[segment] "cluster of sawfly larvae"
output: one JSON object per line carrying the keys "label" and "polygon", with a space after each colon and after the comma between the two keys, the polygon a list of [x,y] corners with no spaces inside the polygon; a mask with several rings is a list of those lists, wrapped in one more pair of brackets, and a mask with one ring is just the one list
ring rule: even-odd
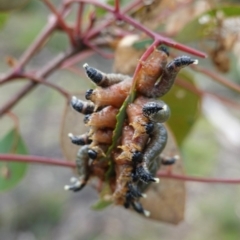
{"label": "cluster of sawfly larvae", "polygon": [[[145,197],[144,191],[150,182],[159,182],[159,178],[155,178],[156,172],[162,163],[167,165],[175,163],[175,157],[167,158],[159,157],[165,146],[167,141],[167,132],[163,124],[168,119],[170,114],[170,110],[167,104],[162,101],[157,99],[166,94],[171,88],[178,73],[182,68],[192,64],[196,64],[198,61],[187,56],[177,57],[168,63],[169,52],[163,47],[154,50],[147,60],[141,63],[142,66],[136,77],[136,97],[134,102],[129,104],[126,109],[126,118],[125,118],[121,136],[117,141],[117,146],[111,151],[110,155],[106,156],[108,149],[112,143],[113,132],[117,123],[116,117],[123,103],[130,93],[131,88],[133,81],[132,77],[125,75],[112,73],[107,74],[85,64],[83,66],[89,79],[98,86],[94,89],[87,90],[85,97],[89,101],[83,101],[72,96],[71,104],[74,110],[85,115],[84,119],[84,123],[90,127],[89,132],[78,136],[69,133],[72,143],[83,146],[78,151],[76,160],[77,170],[80,177],[71,179],[71,185],[64,186],[66,190],[79,191],[85,186],[90,178],[96,177],[103,182],[108,181],[112,192],[111,199],[115,204],[124,206],[127,208],[131,207],[137,212],[147,216],[151,213],[144,209],[139,201],[141,197]],[[109,170],[110,164],[114,167],[111,175],[106,179],[106,174]]]}

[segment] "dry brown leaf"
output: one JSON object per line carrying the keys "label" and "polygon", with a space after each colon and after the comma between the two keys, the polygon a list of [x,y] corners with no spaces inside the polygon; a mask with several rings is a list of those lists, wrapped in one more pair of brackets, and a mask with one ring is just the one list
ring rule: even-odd
{"label": "dry brown leaf", "polygon": [[123,38],[119,43],[115,51],[114,62],[114,72],[122,73],[123,74],[132,75],[140,58],[143,53],[143,51],[139,51],[135,49],[132,47],[133,43],[139,40],[140,39],[138,35],[130,35],[128,36]]}
{"label": "dry brown leaf", "polygon": [[[148,210],[151,214],[149,218],[160,221],[175,224],[177,224],[184,219],[185,201],[186,190],[185,189],[185,182],[181,181],[169,179],[161,179],[159,184],[155,183],[150,185],[146,192],[148,198],[142,199],[141,203],[143,204],[144,209]],[[175,140],[172,133],[168,130],[168,140],[167,145],[163,153],[164,155],[168,156],[172,156],[176,155],[180,156],[180,153]],[[179,174],[183,175],[183,169],[182,164],[181,157],[177,161],[172,167],[172,173]],[[167,170],[168,166],[161,166],[161,171]]]}

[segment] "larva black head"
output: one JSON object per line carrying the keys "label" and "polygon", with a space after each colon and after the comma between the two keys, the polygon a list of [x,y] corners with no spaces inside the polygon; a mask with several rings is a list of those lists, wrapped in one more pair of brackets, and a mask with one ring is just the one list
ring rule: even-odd
{"label": "larva black head", "polygon": [[147,117],[150,117],[155,114],[160,110],[163,109],[163,104],[160,104],[156,102],[149,102],[145,104],[144,105],[142,109],[143,115]]}
{"label": "larva black head", "polygon": [[134,151],[132,154],[132,161],[134,164],[141,163],[143,158],[143,154],[139,151]]}
{"label": "larva black head", "polygon": [[150,122],[145,125],[145,129],[147,134],[151,134],[154,128],[154,123]]}
{"label": "larva black head", "polygon": [[164,46],[162,46],[158,49],[166,53],[167,56],[169,56],[169,52],[167,48]]}
{"label": "larva black head", "polygon": [[178,57],[173,60],[174,64],[177,68],[181,68],[189,65],[195,63],[197,63],[197,60],[195,59],[193,59],[188,56],[181,56],[179,57]]}
{"label": "larva black head", "polygon": [[83,121],[86,125],[90,120],[91,114],[87,114],[87,116],[86,114],[83,120]]}
{"label": "larva black head", "polygon": [[96,69],[91,67],[87,64],[85,63],[83,66],[85,69],[87,75],[92,81],[98,85],[102,80],[103,77],[101,72]]}
{"label": "larva black head", "polygon": [[159,101],[149,102],[145,104],[144,105],[142,111],[144,116],[148,118],[153,121],[161,123],[167,121],[170,116],[170,109],[167,104],[166,105],[163,101],[157,100]]}
{"label": "larva black head", "polygon": [[89,100],[91,99],[91,96],[94,90],[92,89],[90,89],[86,91],[85,96],[86,99]]}
{"label": "larva black head", "polygon": [[97,159],[97,154],[98,156],[97,152],[91,149],[88,150],[88,155],[90,159],[95,159],[93,160]]}

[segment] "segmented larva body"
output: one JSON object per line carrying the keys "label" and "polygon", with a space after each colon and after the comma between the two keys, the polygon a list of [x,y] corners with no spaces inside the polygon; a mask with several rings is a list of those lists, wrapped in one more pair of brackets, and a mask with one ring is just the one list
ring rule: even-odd
{"label": "segmented larva body", "polygon": [[[126,155],[124,159],[119,156],[121,155],[116,153],[114,157],[115,161],[116,182],[115,190],[113,194],[113,199],[114,203],[118,205],[122,205],[125,203],[126,199],[126,194],[128,190],[128,186],[127,185],[132,179],[132,173],[133,167],[131,161],[128,160]],[[127,125],[123,129],[121,143],[122,146],[127,146],[132,143],[132,139],[134,131],[132,127]],[[131,156],[128,157],[131,158]]]}
{"label": "segmented larva body", "polygon": [[91,137],[90,135],[90,139],[95,143],[95,142],[98,143],[107,144],[111,144],[112,140],[113,130],[111,129],[97,129],[92,135]]}
{"label": "segmented larva body", "polygon": [[118,109],[111,106],[107,106],[101,110],[85,116],[84,121],[84,123],[88,126],[96,128],[110,128],[114,129],[114,128],[116,124],[116,116],[119,110]]}
{"label": "segmented larva body", "polygon": [[152,88],[151,97],[155,98],[160,97],[161,97],[167,93],[172,87],[176,78],[177,75],[181,69],[191,64],[197,64],[198,62],[198,60],[190,58],[191,57],[186,56],[182,56],[174,59],[172,61],[168,63],[164,69],[161,79],[157,84],[156,83],[153,89]]}
{"label": "segmented larva body", "polygon": [[87,100],[91,100],[97,107],[102,106],[112,106],[116,108],[120,108],[126,98],[129,94],[130,89],[132,84],[132,79],[133,78],[129,77],[125,79],[125,80],[118,83],[110,86],[107,88],[97,88],[85,95]]}
{"label": "segmented larva body", "polygon": [[150,99],[148,99],[144,97],[138,97],[133,103],[128,106],[126,111],[127,113],[129,124],[129,125],[133,126],[134,130],[134,134],[133,138],[136,138],[141,135],[144,134],[151,132],[152,128],[153,127],[151,122],[150,122],[148,117],[144,116],[142,110],[142,106]]}
{"label": "segmented larva body", "polygon": [[150,135],[150,139],[151,139],[147,145],[144,151],[143,158],[142,162],[137,165],[135,175],[137,176],[143,181],[147,183],[151,181],[156,181],[152,178],[155,174],[156,173],[154,172],[149,171],[149,166],[151,166],[152,162],[154,162],[163,150],[166,144],[167,140],[167,133],[166,129],[163,124],[159,123],[155,123],[154,125],[154,129]]}
{"label": "segmented larva body", "polygon": [[162,47],[161,51],[155,49],[145,62],[141,62],[142,66],[139,72],[136,77],[137,78],[136,83],[137,81],[136,87],[137,91],[144,96],[149,97],[153,96],[152,95],[151,93],[155,83],[160,78],[167,63],[167,61],[169,54],[164,47],[163,49]]}

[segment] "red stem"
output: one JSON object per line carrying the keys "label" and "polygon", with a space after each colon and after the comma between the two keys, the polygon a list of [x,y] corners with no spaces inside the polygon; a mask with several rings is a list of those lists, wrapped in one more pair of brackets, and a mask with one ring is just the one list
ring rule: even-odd
{"label": "red stem", "polygon": [[[147,28],[143,25],[132,18],[119,11],[115,11],[115,9],[110,6],[95,0],[69,0],[66,4],[70,4],[74,2],[86,2],[90,3],[107,10],[108,11],[112,13],[116,17],[114,18],[119,20],[119,19],[123,20],[138,29],[142,31],[152,38],[160,43],[177,49],[200,57],[206,57],[208,56],[204,53],[184,45],[176,42],[171,39],[162,36]],[[88,33],[85,39],[88,40],[99,32],[110,23],[108,22],[104,22],[105,26],[100,26],[96,29],[90,33]]]}
{"label": "red stem", "polygon": [[239,108],[240,110],[240,104],[235,101],[232,100],[211,92],[204,90],[204,91],[198,88],[194,85],[182,79],[178,78],[177,79],[175,83],[175,84],[184,88],[188,90],[201,97],[208,95],[212,96],[213,97],[218,99],[226,104],[230,105],[232,107]]}
{"label": "red stem", "polygon": [[70,93],[69,93],[64,89],[52,83],[48,82],[47,83],[44,79],[38,78],[32,75],[25,73],[27,74],[22,74],[16,75],[10,79],[2,81],[0,81],[0,85],[3,84],[8,83],[12,81],[27,80],[29,79],[30,80],[36,83],[40,83],[41,84],[49,87],[56,90],[57,91],[67,99],[70,99]]}
{"label": "red stem", "polygon": [[[11,154],[0,154],[0,161],[22,162],[31,163],[44,164],[58,166],[73,168],[77,165],[73,162],[69,162],[65,160],[61,160],[52,158],[36,156],[27,155]],[[171,174],[164,172],[158,171],[157,176],[161,178],[165,178],[174,179],[182,181],[189,181],[205,183],[210,183],[229,184],[240,184],[240,179],[230,179],[212,178],[198,177],[188,176],[176,174],[171,173]]]}
{"label": "red stem", "polygon": [[73,32],[71,30],[67,25],[65,21],[62,17],[62,16],[55,7],[49,0],[43,0],[43,1],[54,15],[57,19],[57,24],[66,32],[69,37],[70,41],[73,46],[78,46],[75,44],[77,44],[73,36]]}
{"label": "red stem", "polygon": [[74,34],[77,39],[79,39],[82,32],[82,21],[83,15],[84,3],[79,3],[77,15],[76,21],[75,32]]}
{"label": "red stem", "polygon": [[229,81],[229,80],[226,79],[211,71],[207,69],[197,66],[192,66],[192,68],[196,71],[204,74],[215,80],[217,82],[239,93],[240,93],[240,85],[234,83]]}
{"label": "red stem", "polygon": [[0,154],[0,161],[4,161],[19,162],[31,163],[44,164],[58,166],[74,168],[76,167],[76,164],[72,162],[68,162],[68,161],[51,158],[38,156],[25,155],[13,154]]}
{"label": "red stem", "polygon": [[169,172],[163,172],[159,171],[157,174],[158,177],[162,178],[177,179],[175,180],[186,181],[196,182],[205,183],[211,183],[228,184],[240,184],[240,179],[231,179],[213,178],[208,178],[202,177],[188,176],[176,174],[169,174]]}

